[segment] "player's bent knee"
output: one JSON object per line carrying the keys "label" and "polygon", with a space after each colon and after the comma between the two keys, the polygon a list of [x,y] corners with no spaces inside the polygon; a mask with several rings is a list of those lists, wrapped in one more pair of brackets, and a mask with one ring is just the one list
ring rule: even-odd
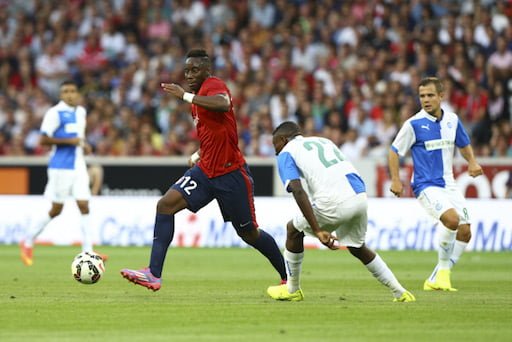
{"label": "player's bent knee", "polygon": [[60,210],[50,210],[49,215],[52,218],[56,217],[60,215],[62,211],[62,209],[58,209]]}
{"label": "player's bent knee", "polygon": [[449,209],[441,215],[440,219],[444,226],[449,229],[454,230],[456,230],[459,226],[459,214],[454,210],[456,209]]}
{"label": "player's bent knee", "polygon": [[364,244],[360,247],[352,247],[348,246],[347,248],[352,255],[358,259],[364,264],[366,265],[371,262],[375,258],[376,254],[374,251],[369,248]]}
{"label": "player's bent knee", "polygon": [[258,239],[259,235],[259,230],[257,229],[252,229],[250,230],[243,230],[245,231],[236,230],[237,233],[243,241],[249,244],[251,244],[255,242]]}
{"label": "player's bent knee", "polygon": [[447,217],[449,218],[444,218],[442,221],[445,226],[450,229],[455,230],[457,229],[459,225],[459,221],[458,218],[452,217]]}
{"label": "player's bent knee", "polygon": [[89,207],[88,203],[79,203],[78,206],[80,213],[84,215],[89,214]]}
{"label": "player's bent knee", "polygon": [[469,225],[462,225],[458,228],[457,235],[457,240],[468,242],[470,241],[472,236],[471,232],[470,227]]}
{"label": "player's bent knee", "polygon": [[292,221],[289,221],[287,224],[286,229],[287,227],[287,234],[292,234],[298,232],[293,225]]}
{"label": "player's bent knee", "polygon": [[162,213],[166,211],[168,211],[167,210],[169,206],[167,202],[163,196],[162,199],[161,197],[157,203],[157,211],[158,213]]}
{"label": "player's bent knee", "polygon": [[168,191],[164,196],[160,198],[157,204],[157,213],[164,214],[172,215],[187,207],[187,203],[180,193],[176,191]]}
{"label": "player's bent knee", "polygon": [[459,218],[455,211],[454,210],[450,210],[442,215],[440,219],[444,226],[452,230],[456,230],[459,226]]}
{"label": "player's bent knee", "polygon": [[53,218],[61,214],[61,213],[63,209],[63,205],[59,204],[53,204],[49,212],[48,213],[51,218]]}
{"label": "player's bent knee", "polygon": [[347,248],[352,255],[356,257],[359,257],[361,255],[362,251],[362,249],[361,248],[348,246]]}
{"label": "player's bent knee", "polygon": [[290,221],[287,226],[287,239],[290,240],[296,240],[301,239],[304,237],[304,233],[299,231],[295,229],[293,225],[292,225]]}

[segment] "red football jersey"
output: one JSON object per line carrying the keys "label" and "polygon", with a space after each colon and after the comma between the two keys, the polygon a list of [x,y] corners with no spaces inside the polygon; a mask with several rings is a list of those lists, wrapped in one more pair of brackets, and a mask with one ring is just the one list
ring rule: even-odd
{"label": "red football jersey", "polygon": [[[198,165],[206,175],[210,178],[223,175],[232,171],[238,168],[245,163],[244,158],[238,147],[238,139],[237,126],[232,103],[228,112],[217,112],[211,111],[196,105],[192,104],[192,114],[197,131],[200,144],[200,158]],[[203,83],[197,94],[201,96],[211,96],[219,94],[226,94],[231,100],[231,95],[225,83],[217,77],[209,77]]]}

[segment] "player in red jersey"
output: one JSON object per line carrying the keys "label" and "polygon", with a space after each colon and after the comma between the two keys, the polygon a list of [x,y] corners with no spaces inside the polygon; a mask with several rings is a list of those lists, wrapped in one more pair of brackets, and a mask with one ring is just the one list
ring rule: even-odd
{"label": "player in red jersey", "polygon": [[163,90],[191,104],[192,113],[198,134],[201,149],[192,155],[190,162],[192,166],[166,193],[158,202],[151,256],[149,267],[139,270],[122,269],[121,274],[130,281],[156,291],[161,287],[161,274],[167,250],[172,241],[174,232],[174,214],[186,208],[196,212],[216,198],[225,221],[231,221],[237,233],[245,242],[258,250],[270,261],[281,277],[281,283],[286,282],[286,271],[283,257],[273,237],[258,227],[254,207],[253,179],[243,156],[238,147],[238,138],[236,124],[230,92],[225,83],[218,78],[211,76],[210,71],[211,64],[208,54],[202,49],[188,51],[184,69],[185,78],[191,91],[187,92],[177,84],[162,84]]}

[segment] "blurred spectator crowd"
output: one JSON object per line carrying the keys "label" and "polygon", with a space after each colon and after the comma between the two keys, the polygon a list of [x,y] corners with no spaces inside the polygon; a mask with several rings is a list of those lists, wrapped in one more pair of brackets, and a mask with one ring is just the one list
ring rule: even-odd
{"label": "blurred spectator crowd", "polygon": [[0,155],[38,155],[48,152],[38,146],[38,132],[44,112],[57,101],[60,82],[69,78],[78,81],[88,115],[87,139],[97,155],[118,156],[161,155],[190,155],[198,146],[188,104],[164,94],[158,85],[162,82],[184,83],[182,70],[185,54],[191,48],[204,47],[212,56],[214,74],[227,82],[232,92],[238,122],[240,146],[247,156],[273,156],[271,131],[284,120],[298,121],[306,134],[324,135],[335,141],[350,159],[384,156],[403,121],[418,111],[417,84],[425,76],[438,76],[446,82],[444,109],[457,112],[471,135],[476,154],[480,156],[512,156],[511,100],[512,94],[512,1],[467,0],[355,0],[351,1],[331,0],[308,1],[294,0],[31,0],[18,1],[0,0]]}

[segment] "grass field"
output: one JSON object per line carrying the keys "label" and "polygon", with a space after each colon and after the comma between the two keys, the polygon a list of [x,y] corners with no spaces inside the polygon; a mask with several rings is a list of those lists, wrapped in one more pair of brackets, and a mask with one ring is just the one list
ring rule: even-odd
{"label": "grass field", "polygon": [[138,268],[146,265],[150,248],[124,248],[104,247],[98,249],[110,256],[104,278],[96,285],[82,285],[71,279],[70,266],[73,257],[79,251],[77,247],[36,247],[34,266],[25,268],[18,259],[18,247],[2,245],[0,251],[0,341],[196,341],[266,341],[416,341],[512,341],[512,255],[508,253],[467,253],[452,275],[452,283],[461,290],[455,293],[421,292],[423,280],[430,272],[436,257],[434,252],[380,252],[381,256],[391,267],[401,282],[416,295],[417,303],[393,303],[390,292],[376,281],[347,251],[308,250],[304,261],[302,286],[306,299],[302,302],[274,302],[265,293],[266,287],[277,283],[277,277],[270,265],[252,249],[174,249],[169,252],[161,290],[155,293],[129,283],[118,274],[122,267]]}

